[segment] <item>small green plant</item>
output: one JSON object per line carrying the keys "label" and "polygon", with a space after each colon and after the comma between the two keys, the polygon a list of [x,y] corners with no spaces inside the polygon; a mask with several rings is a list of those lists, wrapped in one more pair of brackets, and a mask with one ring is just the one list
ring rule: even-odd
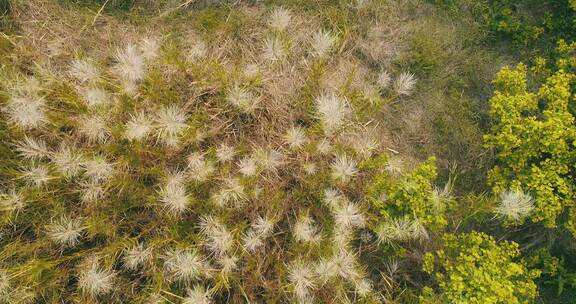
{"label": "small green plant", "polygon": [[550,249],[546,248],[540,248],[530,255],[526,260],[527,266],[531,269],[537,269],[542,272],[540,280],[545,287],[550,287],[555,290],[557,296],[562,296],[566,291],[570,291],[576,288],[576,273],[572,272],[566,256],[562,254],[559,257],[552,255]]}

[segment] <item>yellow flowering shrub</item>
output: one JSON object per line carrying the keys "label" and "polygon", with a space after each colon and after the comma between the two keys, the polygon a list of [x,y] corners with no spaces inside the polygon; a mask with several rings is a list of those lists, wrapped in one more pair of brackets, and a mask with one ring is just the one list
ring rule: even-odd
{"label": "yellow flowering shrub", "polygon": [[[379,210],[382,215],[386,217],[395,217],[406,216],[411,217],[419,221],[425,226],[436,230],[445,227],[447,223],[444,213],[445,209],[450,205],[450,198],[447,192],[441,191],[434,188],[434,183],[437,176],[437,171],[434,156],[417,166],[414,170],[404,173],[397,178],[393,178],[390,173],[390,169],[386,170],[374,176],[367,189],[368,197]],[[386,163],[386,158],[379,157],[364,166],[373,168]]]}
{"label": "yellow flowering shrub", "polygon": [[479,232],[473,232],[456,235],[447,233],[444,237],[444,247],[433,254],[429,253],[424,256],[424,271],[434,275],[441,293],[434,293],[430,287],[424,288],[420,303],[491,304],[503,303],[510,304],[528,303],[537,296],[537,288],[533,280],[541,274],[536,270],[528,270],[522,262],[516,262],[519,255],[518,243],[504,241],[497,244],[493,237]]}
{"label": "yellow flowering shrub", "polygon": [[[500,193],[510,189],[522,189],[530,194],[535,199],[535,208],[529,217],[535,222],[543,222],[546,227],[555,228],[557,219],[567,208],[573,208],[575,196],[574,188],[576,155],[575,143],[576,133],[573,114],[574,101],[572,86],[574,85],[575,75],[562,69],[549,76],[537,90],[530,90],[527,85],[527,67],[521,64],[514,68],[505,68],[500,71],[494,81],[496,90],[490,101],[490,114],[493,120],[492,130],[485,138],[487,147],[494,149],[496,162],[488,177],[495,193]],[[568,220],[568,226],[574,233],[573,220]]]}

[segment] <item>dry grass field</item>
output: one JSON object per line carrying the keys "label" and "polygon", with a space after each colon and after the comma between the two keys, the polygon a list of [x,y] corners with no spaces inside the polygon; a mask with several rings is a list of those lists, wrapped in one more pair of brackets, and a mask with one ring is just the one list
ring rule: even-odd
{"label": "dry grass field", "polygon": [[[492,193],[485,177],[495,161],[492,150],[486,148],[483,137],[491,125],[489,100],[493,93],[492,79],[503,66],[518,64],[518,56],[506,45],[484,43],[486,34],[474,16],[454,14],[428,0],[287,1],[13,0],[0,2],[5,10],[0,25],[0,303],[446,303],[433,276],[423,269],[426,253],[443,249],[443,234],[482,230],[504,236],[494,211],[502,199],[513,204],[528,203],[521,215],[532,211],[532,199],[520,192]],[[520,301],[473,302],[455,301],[449,303],[524,303],[525,291],[513,291]],[[438,298],[424,298],[429,291],[432,285]]]}

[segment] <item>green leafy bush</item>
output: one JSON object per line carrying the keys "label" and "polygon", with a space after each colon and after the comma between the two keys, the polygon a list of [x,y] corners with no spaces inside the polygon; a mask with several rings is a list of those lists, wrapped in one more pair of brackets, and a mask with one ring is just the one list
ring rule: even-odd
{"label": "green leafy bush", "polygon": [[424,294],[420,299],[421,303],[447,303],[486,304],[505,303],[509,304],[528,303],[537,296],[537,289],[533,279],[539,276],[539,272],[527,269],[523,263],[516,261],[519,255],[518,244],[505,241],[498,243],[490,236],[483,233],[472,232],[458,235],[448,234],[444,235],[444,247],[434,253],[426,253],[424,261],[424,271],[434,275],[441,293],[436,295],[430,287],[424,289]]}

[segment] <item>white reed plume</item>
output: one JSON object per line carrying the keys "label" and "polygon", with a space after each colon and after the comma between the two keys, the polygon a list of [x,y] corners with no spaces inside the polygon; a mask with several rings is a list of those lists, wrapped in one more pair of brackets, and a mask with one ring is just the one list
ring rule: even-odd
{"label": "white reed plume", "polygon": [[413,74],[408,72],[403,72],[395,79],[394,84],[394,88],[397,94],[400,95],[411,95],[412,92],[415,86],[417,81]]}
{"label": "white reed plume", "polygon": [[47,184],[53,178],[50,174],[48,167],[46,165],[42,165],[32,164],[31,166],[24,168],[21,173],[21,177],[30,185],[36,187],[41,187]]}
{"label": "white reed plume", "polygon": [[342,226],[338,224],[334,226],[334,230],[332,236],[332,244],[333,248],[340,249],[340,250],[345,249],[349,249],[351,244],[355,237],[354,230],[349,227]]}
{"label": "white reed plume", "polygon": [[316,151],[317,151],[321,154],[327,154],[331,152],[333,148],[329,140],[325,138],[321,139],[316,145]]}
{"label": "white reed plume", "polygon": [[385,89],[389,88],[390,85],[392,80],[390,73],[388,71],[384,70],[385,71],[380,72],[378,76],[377,83],[380,88],[381,89]]}
{"label": "white reed plume", "polygon": [[273,62],[282,60],[287,56],[286,51],[282,43],[279,38],[275,37],[271,38],[267,38],[264,42],[263,55],[262,55],[265,60]]}
{"label": "white reed plume", "polygon": [[428,238],[428,234],[425,228],[419,220],[410,218],[406,216],[402,217],[396,218],[390,220],[384,221],[376,231],[379,243],[388,243],[392,241],[405,242],[411,240],[424,240]]}
{"label": "white reed plume", "polygon": [[237,108],[244,113],[249,114],[253,114],[256,109],[257,109],[259,101],[257,97],[252,93],[244,88],[237,86],[233,86],[227,93],[226,100],[232,105]]}
{"label": "white reed plume", "polygon": [[365,297],[373,291],[372,283],[369,279],[365,278],[359,278],[352,281],[355,288],[355,292],[361,297]]}
{"label": "white reed plume", "polygon": [[517,221],[524,219],[527,216],[535,209],[534,201],[530,195],[525,193],[520,189],[513,190],[509,190],[505,191],[500,194],[500,201],[496,209],[497,214],[512,220]]}
{"label": "white reed plume", "polygon": [[243,75],[247,78],[253,78],[259,75],[260,73],[260,68],[258,65],[258,64],[253,63],[245,66],[245,67],[243,70]]}
{"label": "white reed plume", "polygon": [[258,235],[249,230],[248,233],[244,234],[242,238],[242,243],[245,249],[250,252],[256,252],[256,250],[263,246],[264,246],[264,239],[262,238]]}
{"label": "white reed plume", "polygon": [[283,31],[290,25],[291,19],[291,15],[290,11],[282,7],[276,7],[272,12],[270,16],[269,22],[269,26],[273,29],[277,30],[278,31]]}
{"label": "white reed plume", "polygon": [[301,127],[295,126],[293,126],[289,129],[288,129],[284,136],[284,141],[288,144],[290,148],[295,149],[302,147],[307,142],[307,138],[305,132],[305,130]]}
{"label": "white reed plume", "polygon": [[170,214],[179,215],[183,213],[187,210],[190,203],[190,199],[187,193],[185,186],[182,181],[182,173],[178,173],[167,178],[167,182],[161,189],[159,193],[160,195],[160,201],[164,206]]}
{"label": "white reed plume", "polygon": [[151,118],[144,112],[139,112],[134,115],[131,114],[129,121],[125,124],[125,128],[124,137],[129,140],[133,141],[137,141],[145,139],[153,130],[153,123]]}
{"label": "white reed plume", "polygon": [[212,199],[217,206],[224,207],[232,205],[232,207],[239,207],[247,198],[244,187],[238,178],[230,177],[224,180],[222,187],[217,193],[213,195]]}
{"label": "white reed plume", "polygon": [[35,95],[33,96],[12,96],[8,101],[7,105],[2,110],[7,114],[9,122],[18,126],[24,129],[31,129],[40,127],[48,122],[48,119],[45,112],[45,101],[43,97]]}
{"label": "white reed plume", "polygon": [[97,68],[91,63],[86,60],[75,59],[71,62],[69,70],[69,74],[74,78],[81,82],[91,82],[96,81],[99,77],[99,72]]}
{"label": "white reed plume", "polygon": [[173,281],[178,281],[186,283],[205,277],[210,277],[210,270],[205,261],[195,250],[175,249],[167,251],[164,257],[164,269]]}
{"label": "white reed plume", "polygon": [[21,210],[25,207],[26,203],[25,199],[22,193],[13,189],[5,193],[0,193],[0,211],[16,211],[16,212]]}
{"label": "white reed plume", "polygon": [[157,135],[158,139],[169,145],[174,146],[178,144],[178,138],[185,130],[188,126],[186,122],[188,118],[188,115],[186,110],[176,105],[171,105],[160,108],[156,113],[155,121],[157,126]]}
{"label": "white reed plume", "polygon": [[245,249],[251,252],[255,252],[260,247],[264,246],[264,240],[270,236],[274,228],[274,222],[272,219],[265,217],[261,217],[259,216],[251,225],[247,232],[243,235],[242,240],[243,245]]}
{"label": "white reed plume", "polygon": [[334,212],[335,220],[336,224],[342,227],[347,228],[361,228],[365,226],[365,218],[360,211],[357,205],[350,202],[346,202],[340,207],[335,209]]}
{"label": "white reed plume", "polygon": [[152,248],[144,246],[145,245],[141,243],[137,243],[137,244],[129,248],[125,249],[123,261],[124,261],[124,267],[130,270],[134,270],[143,265],[147,262],[152,258]]}
{"label": "white reed plume", "polygon": [[142,56],[145,60],[152,60],[156,59],[159,55],[160,45],[160,41],[156,38],[152,37],[148,37],[146,38],[145,38],[141,41],[139,46]]}
{"label": "white reed plume", "polygon": [[316,243],[320,241],[321,237],[319,233],[319,229],[316,227],[313,219],[307,215],[300,217],[294,226],[293,231],[294,236],[297,241],[307,243]]}
{"label": "white reed plume", "polygon": [[80,173],[82,169],[83,159],[83,155],[77,149],[72,146],[62,142],[58,150],[51,154],[51,161],[57,171],[65,177],[68,178],[75,176]]}
{"label": "white reed plume", "polygon": [[98,155],[90,159],[85,160],[82,165],[84,169],[84,173],[91,181],[98,182],[102,182],[106,181],[114,175],[115,171],[115,164],[108,161],[102,156]]}
{"label": "white reed plume", "polygon": [[188,165],[188,176],[192,179],[199,182],[203,182],[208,180],[211,175],[216,171],[216,168],[212,161],[206,160],[204,155],[200,152],[193,152],[187,157]]}
{"label": "white reed plume", "polygon": [[193,288],[188,290],[187,294],[188,294],[183,300],[182,304],[209,304],[213,303],[211,292],[207,290],[206,289],[203,285],[195,285]]}
{"label": "white reed plume", "polygon": [[222,224],[211,216],[203,216],[200,221],[200,229],[202,233],[205,238],[205,245],[208,250],[217,256],[221,256],[230,251],[234,243],[234,239],[232,233]]}
{"label": "white reed plume", "polygon": [[307,174],[310,175],[311,175],[315,174],[318,170],[317,166],[315,163],[309,162],[305,162],[302,166],[303,171]]}
{"label": "white reed plume", "polygon": [[327,54],[335,43],[335,39],[333,35],[327,31],[322,30],[315,32],[312,36],[312,54],[315,56],[321,57]]}
{"label": "white reed plume", "polygon": [[72,247],[76,246],[79,242],[85,228],[82,219],[78,218],[70,218],[66,216],[63,216],[56,220],[52,219],[50,224],[46,227],[48,237],[53,241],[58,244],[62,246],[68,247]]}
{"label": "white reed plume", "polygon": [[217,258],[217,262],[221,267],[221,272],[225,274],[229,274],[230,273],[237,268],[238,257],[234,256],[232,256],[224,255]]}
{"label": "white reed plume", "polygon": [[78,280],[78,288],[89,295],[94,297],[110,293],[114,287],[114,282],[116,275],[113,271],[101,269],[99,265],[94,261],[87,270],[81,271]]}
{"label": "white reed plume", "polygon": [[257,170],[257,165],[255,160],[251,157],[245,157],[238,162],[239,171],[242,175],[247,176],[253,176],[256,174]]}
{"label": "white reed plume", "polygon": [[142,54],[134,44],[130,43],[123,49],[118,50],[115,58],[116,62],[114,69],[115,73],[124,81],[131,84],[134,84],[143,79],[145,72],[144,58],[143,58]]}
{"label": "white reed plume", "polygon": [[93,86],[80,89],[80,93],[82,96],[84,101],[88,107],[92,108],[100,106],[108,105],[110,102],[110,98],[105,90],[101,88]]}
{"label": "white reed plume", "polygon": [[78,120],[78,132],[79,132],[88,139],[89,142],[94,143],[103,143],[107,141],[110,136],[110,132],[108,128],[106,119],[100,115],[82,115]]}
{"label": "white reed plume", "polygon": [[292,264],[288,268],[288,279],[290,282],[297,299],[302,302],[309,298],[311,295],[312,290],[316,287],[315,278],[316,280],[316,275],[313,268],[310,264],[301,261]]}
{"label": "white reed plume", "polygon": [[50,155],[50,151],[47,146],[45,141],[41,139],[38,139],[27,136],[25,136],[23,140],[19,141],[16,145],[16,150],[23,158],[33,160],[40,160]]}
{"label": "white reed plume", "polygon": [[80,197],[82,202],[87,203],[91,203],[96,202],[104,197],[107,193],[107,189],[103,183],[97,181],[92,180],[80,183],[81,188],[80,189]]}
{"label": "white reed plume", "polygon": [[270,236],[274,228],[275,223],[273,219],[268,217],[266,217],[258,216],[251,226],[251,230],[260,235],[264,237],[266,237]]}
{"label": "white reed plume", "polygon": [[349,139],[350,144],[356,153],[364,159],[369,158],[380,147],[380,143],[376,135],[374,130],[369,129],[367,130],[361,129],[353,134]]}
{"label": "white reed plume", "polygon": [[373,237],[371,232],[366,230],[367,231],[363,231],[360,235],[360,239],[362,243],[367,244],[371,242]]}
{"label": "white reed plume", "polygon": [[223,163],[233,160],[236,152],[234,147],[230,145],[226,144],[222,144],[217,147],[216,152],[216,156],[218,160],[219,161]]}
{"label": "white reed plume", "polygon": [[347,250],[339,250],[337,254],[332,255],[331,257],[322,259],[317,265],[314,272],[317,274],[321,282],[325,283],[332,279],[339,277],[346,280],[352,281],[352,282],[363,278],[364,276],[355,255]]}
{"label": "white reed plume", "polygon": [[350,114],[350,110],[346,102],[339,97],[333,94],[325,94],[317,97],[315,100],[317,116],[321,123],[327,133],[331,133],[346,123],[347,118]]}
{"label": "white reed plume", "polygon": [[284,155],[280,152],[274,149],[266,148],[259,148],[254,151],[254,157],[260,167],[265,170],[275,172],[284,162]]}
{"label": "white reed plume", "polygon": [[339,267],[338,262],[334,255],[330,257],[321,259],[315,266],[314,270],[318,278],[321,283],[325,283],[334,278],[338,277],[339,273]]}
{"label": "white reed plume", "polygon": [[339,181],[344,182],[348,182],[351,177],[355,176],[359,172],[356,166],[356,162],[352,159],[345,155],[338,155],[334,161],[331,165],[332,171],[332,178]]}
{"label": "white reed plume", "polygon": [[342,195],[338,190],[334,189],[327,189],[324,191],[324,195],[323,200],[327,207],[328,207],[333,211],[339,208],[348,202],[347,198]]}

